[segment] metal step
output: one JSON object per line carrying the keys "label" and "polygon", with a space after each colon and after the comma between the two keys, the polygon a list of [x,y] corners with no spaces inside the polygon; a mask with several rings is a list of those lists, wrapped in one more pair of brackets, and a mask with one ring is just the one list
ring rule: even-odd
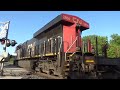
{"label": "metal step", "polygon": [[64,75],[67,76],[68,74],[66,71]]}
{"label": "metal step", "polygon": [[97,71],[98,73],[102,73],[106,71]]}
{"label": "metal step", "polygon": [[71,69],[68,68],[63,71],[67,72]]}
{"label": "metal step", "polygon": [[70,62],[70,60],[65,60],[65,62]]}
{"label": "metal step", "polygon": [[70,66],[69,62],[68,64],[64,65],[66,67]]}

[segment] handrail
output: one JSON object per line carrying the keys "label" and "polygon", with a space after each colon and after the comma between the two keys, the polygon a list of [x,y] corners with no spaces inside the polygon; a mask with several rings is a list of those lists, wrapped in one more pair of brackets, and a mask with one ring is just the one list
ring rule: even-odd
{"label": "handrail", "polygon": [[47,41],[44,41],[44,44],[43,55],[45,55],[45,51],[46,47],[45,42]]}
{"label": "handrail", "polygon": [[59,49],[59,66],[61,66],[60,59],[60,54],[62,46],[62,37],[58,36],[58,38],[61,38],[61,41]]}
{"label": "handrail", "polygon": [[77,40],[78,36],[77,36],[73,43],[71,45],[67,50],[65,53],[65,61],[67,57],[66,58],[66,54],[71,48]]}
{"label": "handrail", "polygon": [[59,48],[59,52],[60,52],[62,45],[62,37],[60,37],[61,39],[60,47]]}

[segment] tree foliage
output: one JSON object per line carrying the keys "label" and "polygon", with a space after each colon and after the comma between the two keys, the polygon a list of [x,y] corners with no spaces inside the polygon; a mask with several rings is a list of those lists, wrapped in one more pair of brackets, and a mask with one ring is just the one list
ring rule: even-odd
{"label": "tree foliage", "polygon": [[112,34],[111,37],[111,38],[108,42],[108,37],[107,36],[103,36],[93,35],[85,36],[83,37],[83,41],[87,41],[87,39],[90,39],[92,44],[95,48],[96,51],[96,47],[94,46],[96,46],[95,37],[99,38],[98,39],[98,54],[101,55],[102,55],[102,50],[103,44],[104,46],[107,41],[108,45],[107,54],[109,58],[120,58],[120,35],[116,34]]}
{"label": "tree foliage", "polygon": [[109,42],[108,57],[115,58],[119,58],[120,56],[120,35],[116,34],[112,34],[111,36],[111,40]]}
{"label": "tree foliage", "polygon": [[97,36],[98,44],[98,54],[101,55],[102,55],[102,47],[107,41],[108,43],[108,37],[107,36],[103,36],[93,35],[88,35],[90,36],[85,36],[83,37],[83,41],[87,41],[87,39],[90,39],[91,41],[91,43],[94,47],[96,51],[96,39],[95,39]]}
{"label": "tree foliage", "polygon": [[120,58],[120,35],[116,34],[112,34],[111,37],[111,38],[108,42],[108,37],[107,36],[103,36],[93,35],[85,36],[81,39],[83,39],[83,41],[87,41],[89,38],[91,41],[91,42],[95,49],[96,51],[96,44],[95,37],[99,38],[98,39],[98,55],[102,55],[102,46],[105,45],[105,44],[107,40],[108,44],[107,54],[109,58]]}

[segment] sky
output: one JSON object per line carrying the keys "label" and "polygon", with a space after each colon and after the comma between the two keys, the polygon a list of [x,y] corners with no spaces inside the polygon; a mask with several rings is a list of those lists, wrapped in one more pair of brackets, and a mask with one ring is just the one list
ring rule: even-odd
{"label": "sky", "polygon": [[[73,15],[77,16],[89,23],[90,27],[90,28],[82,33],[82,36],[93,35],[93,34],[103,36],[108,36],[108,40],[110,40],[110,35],[114,34],[112,33],[119,34],[120,34],[120,11],[0,11],[0,22],[3,22],[10,21],[10,23],[8,37],[11,40],[16,40],[18,44],[14,47],[8,47],[7,50],[10,54],[14,53],[15,49],[16,46],[21,43],[25,42],[27,40],[31,39],[33,36],[33,34],[45,25],[54,18],[62,13]],[[3,45],[0,44],[0,55],[2,51],[3,53]]]}

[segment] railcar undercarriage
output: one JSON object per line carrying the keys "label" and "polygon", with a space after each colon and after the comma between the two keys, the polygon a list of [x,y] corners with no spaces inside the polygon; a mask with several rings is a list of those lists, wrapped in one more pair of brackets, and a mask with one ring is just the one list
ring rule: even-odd
{"label": "railcar undercarriage", "polygon": [[[119,61],[118,59],[114,59],[114,61],[110,61],[106,63],[107,62],[102,62],[102,60],[100,57],[101,61],[100,59],[101,62],[100,62],[93,64],[89,63],[91,62],[87,63],[82,63],[82,61],[80,60],[76,60],[79,58],[77,56],[77,59],[69,58],[72,60],[66,60],[68,61],[64,62],[64,66],[60,67],[57,61],[58,60],[53,59],[53,57],[50,57],[50,60],[47,56],[47,59],[43,58],[45,59],[38,58],[40,59],[35,59],[34,63],[33,64],[30,68],[35,67],[33,71],[36,71],[33,73],[37,73],[36,72],[40,74],[41,73],[52,76],[55,76],[56,78],[73,79],[119,79],[120,77],[120,72]],[[79,59],[82,57],[80,55]]]}

